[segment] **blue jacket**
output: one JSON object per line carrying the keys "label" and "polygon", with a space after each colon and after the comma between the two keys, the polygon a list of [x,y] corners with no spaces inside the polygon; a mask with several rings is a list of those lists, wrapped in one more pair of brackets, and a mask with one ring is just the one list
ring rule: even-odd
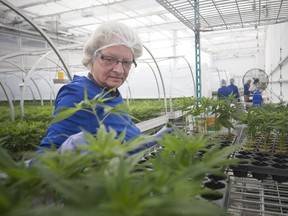
{"label": "blue jacket", "polygon": [[244,95],[250,95],[250,90],[249,92],[250,84],[249,83],[245,83],[244,86]]}
{"label": "blue jacket", "polygon": [[239,99],[240,95],[239,97],[239,91],[237,86],[233,84],[226,86],[231,89],[232,89],[233,95],[235,99]]}
{"label": "blue jacket", "polygon": [[261,91],[257,90],[253,93],[253,101],[252,99],[253,106],[261,106],[263,101],[263,100],[262,96]]}
{"label": "blue jacket", "polygon": [[228,97],[233,93],[231,88],[230,88],[226,86],[223,86],[219,88],[217,94],[217,95],[219,99]]}
{"label": "blue jacket", "polygon": [[[62,144],[68,137],[72,135],[80,132],[84,130],[91,133],[96,133],[97,129],[99,125],[98,121],[94,115],[86,111],[79,111],[75,113],[75,114],[68,118],[50,125],[47,132],[46,137],[40,142],[40,147],[50,148],[52,143],[58,149]],[[55,109],[53,117],[55,116],[60,108],[67,107],[75,107],[75,104],[80,102],[84,100],[84,85],[87,92],[88,98],[90,100],[103,91],[95,82],[88,79],[87,77],[83,76],[82,77],[75,75],[73,78],[72,82],[62,87],[59,91],[56,98],[54,107]],[[125,115],[120,116],[115,114],[111,114],[105,119],[104,124],[108,131],[110,127],[115,130],[118,135],[125,130],[126,134],[124,141],[127,141],[132,138],[141,134],[140,129],[136,127],[132,120],[129,116]],[[120,93],[117,97],[113,98],[108,94],[104,97],[112,99],[106,101],[105,105],[109,106],[114,107],[119,104],[123,104],[123,99]],[[104,108],[99,105],[96,108],[97,115],[100,120],[102,120],[104,116]]]}

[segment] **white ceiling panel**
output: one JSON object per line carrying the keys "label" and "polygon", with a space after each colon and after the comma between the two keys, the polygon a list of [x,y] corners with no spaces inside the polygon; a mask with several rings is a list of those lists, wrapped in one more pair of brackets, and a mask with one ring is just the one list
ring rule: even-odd
{"label": "white ceiling panel", "polygon": [[[201,48],[214,56],[241,55],[246,55],[250,51],[251,56],[260,49],[264,49],[265,31],[264,31],[266,23],[270,25],[276,22],[287,22],[288,16],[288,1],[286,0],[218,0],[208,1],[200,0],[199,10],[195,9],[194,1],[188,0],[143,0],[56,0],[5,0],[17,7],[24,14],[30,17],[48,33],[53,34],[57,33],[57,39],[61,38],[79,41],[84,41],[95,29],[100,23],[110,20],[117,20],[126,24],[136,29],[145,43],[155,47],[160,46],[173,47],[173,41],[185,47],[185,43],[193,44],[194,36],[194,26],[195,10],[200,16]],[[37,34],[34,28],[22,18],[10,9],[0,3],[0,26],[1,30],[30,31],[34,34]],[[164,7],[168,3],[174,6],[173,9]],[[188,18],[185,23],[184,18]],[[173,35],[178,37],[173,39]],[[167,42],[167,46],[162,44]],[[191,25],[187,23],[189,21]]]}
{"label": "white ceiling panel", "polygon": [[61,5],[57,3],[45,3],[47,4],[38,5],[27,8],[26,11],[32,13],[30,14],[35,14],[36,11],[38,13],[36,14],[47,15],[54,15],[56,13],[60,13],[70,11],[70,8]]}

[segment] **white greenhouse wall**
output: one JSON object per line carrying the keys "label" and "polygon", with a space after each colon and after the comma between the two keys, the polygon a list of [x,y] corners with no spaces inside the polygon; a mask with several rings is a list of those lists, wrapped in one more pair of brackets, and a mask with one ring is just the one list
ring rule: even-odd
{"label": "white greenhouse wall", "polygon": [[[264,69],[265,64],[264,63],[264,54],[259,52],[259,56],[250,56],[235,58],[215,59],[213,60],[213,64],[214,70],[212,70],[213,75],[217,77],[218,75],[216,69],[217,69],[221,72],[222,70],[222,75],[220,72],[220,79],[226,79],[228,83],[230,78],[234,78],[235,79],[235,83],[241,91],[243,88],[242,78],[247,71],[251,69],[256,68]],[[219,79],[213,79],[212,82],[215,82],[211,85],[213,86],[213,90],[216,91],[220,86],[220,84]],[[223,75],[223,71],[227,74]]]}
{"label": "white greenhouse wall", "polygon": [[[288,101],[288,39],[287,41],[288,35],[288,23],[282,23],[284,24],[272,25],[267,27],[266,46],[266,57],[265,62],[267,71],[269,75],[269,82],[268,89],[271,100],[271,102],[276,103],[280,101],[280,99],[286,102]],[[278,64],[282,62],[281,71]],[[282,49],[281,52],[281,58],[280,55],[280,49]],[[280,79],[280,74],[282,75],[282,79]]]}
{"label": "white greenhouse wall", "polygon": [[[253,55],[235,58],[231,58],[213,59],[213,67],[215,67],[211,69],[211,77],[214,77],[211,81],[212,90],[215,91],[220,87],[220,80],[221,79],[225,79],[228,84],[230,78],[234,78],[235,82],[235,85],[237,85],[241,94],[242,94],[243,88],[243,80],[242,82],[243,77],[247,71],[254,68],[258,68],[264,70],[265,70],[265,64],[264,59],[265,61],[264,51],[260,51],[257,55]],[[217,69],[220,73],[220,78],[217,79],[218,76]]]}

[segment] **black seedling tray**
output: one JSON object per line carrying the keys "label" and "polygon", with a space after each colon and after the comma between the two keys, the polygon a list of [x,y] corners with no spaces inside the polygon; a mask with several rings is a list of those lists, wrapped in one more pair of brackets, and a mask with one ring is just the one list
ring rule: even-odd
{"label": "black seedling tray", "polygon": [[240,177],[247,177],[249,171],[252,173],[252,177],[254,177],[259,180],[267,179],[270,175],[274,180],[281,182],[288,181],[288,157],[272,153],[266,154],[262,154],[258,152],[250,152],[240,151],[235,153],[235,158],[244,159],[244,162],[235,167],[232,167],[234,175]]}

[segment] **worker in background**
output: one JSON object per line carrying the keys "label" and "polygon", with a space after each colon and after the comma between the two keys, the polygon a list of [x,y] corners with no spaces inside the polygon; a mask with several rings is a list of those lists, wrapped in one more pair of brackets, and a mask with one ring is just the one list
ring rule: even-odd
{"label": "worker in background", "polygon": [[234,84],[234,80],[232,77],[230,80],[230,85],[227,86],[231,89],[232,89],[232,92],[236,102],[240,102],[240,99],[238,87]]}
{"label": "worker in background", "polygon": [[252,103],[254,107],[257,107],[262,105],[263,101],[262,94],[260,90],[259,89],[258,87],[254,92],[253,94],[253,98]]}
{"label": "worker in background", "polygon": [[[91,100],[101,93],[104,93],[105,105],[111,107],[125,103],[118,89],[125,81],[131,69],[137,66],[136,61],[142,54],[142,42],[134,30],[130,27],[118,22],[110,21],[99,26],[84,46],[82,62],[89,70],[86,76],[80,76],[74,75],[73,80],[68,84],[63,86],[59,91],[55,100],[54,115],[56,116],[60,108],[71,108],[83,101],[86,97]],[[95,105],[95,110],[97,114],[97,119],[93,113],[82,110],[65,119],[50,125],[46,135],[40,144],[40,150],[54,146],[58,149],[65,143],[61,150],[69,149],[73,149],[79,144],[83,144],[84,138],[83,130],[92,134],[96,134],[99,127],[99,122],[103,122],[107,130],[113,129],[117,134],[117,138],[124,130],[125,134],[123,138],[123,143],[137,136],[141,135],[141,131],[134,123],[131,118],[127,113],[121,114],[112,114],[106,115],[103,106]],[[165,128],[156,135],[161,137],[161,134],[170,130]],[[149,143],[149,147],[153,144]]]}
{"label": "worker in background", "polygon": [[218,89],[217,94],[218,99],[222,99],[227,98],[231,95],[233,94],[233,93],[232,89],[226,86],[227,85],[226,80],[222,79],[221,82],[221,87]]}
{"label": "worker in background", "polygon": [[252,82],[250,78],[248,81],[247,79],[247,81],[244,85],[244,102],[250,102],[249,97],[250,93],[251,93],[249,89],[250,89],[251,82]]}
{"label": "worker in background", "polygon": [[259,87],[259,83],[260,85],[259,80],[258,78],[254,78],[253,81],[252,86],[251,84],[249,91],[251,92],[249,93],[254,93],[254,91],[256,91]]}

